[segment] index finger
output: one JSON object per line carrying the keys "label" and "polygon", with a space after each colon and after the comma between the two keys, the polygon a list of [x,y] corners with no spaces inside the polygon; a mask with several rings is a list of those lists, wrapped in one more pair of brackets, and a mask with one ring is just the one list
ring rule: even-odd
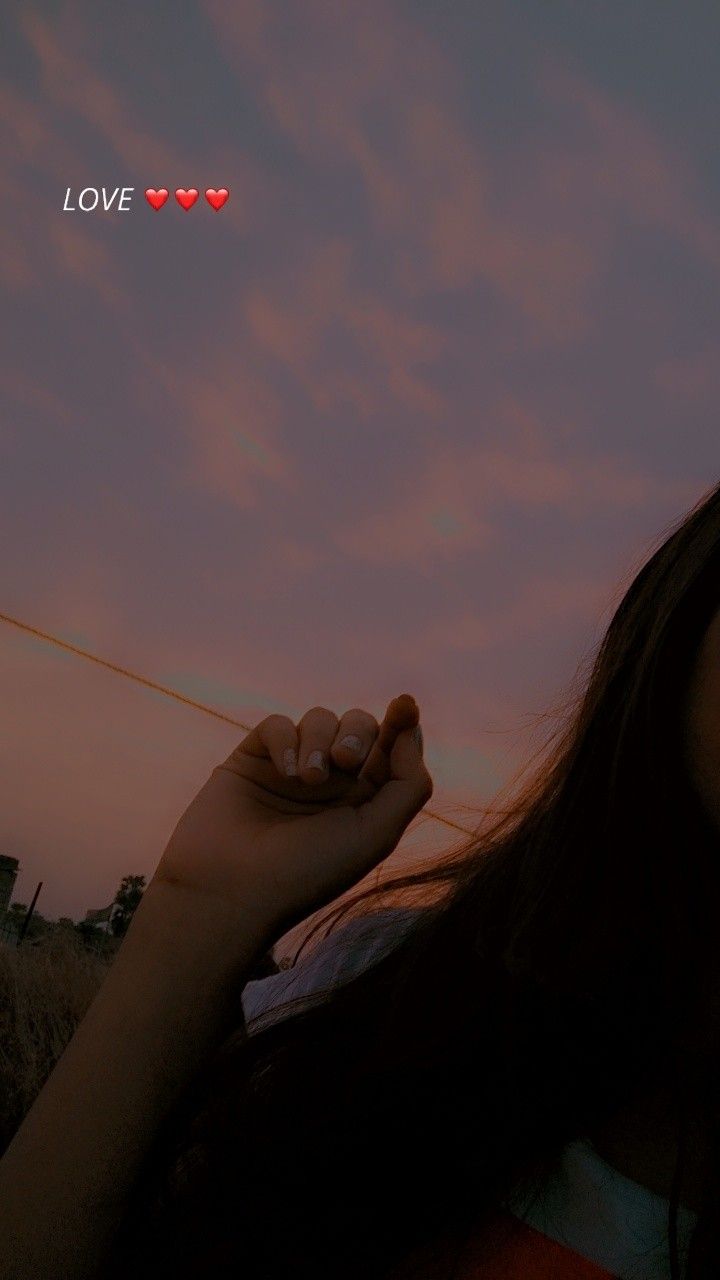
{"label": "index finger", "polygon": [[298,732],[294,723],[288,717],[278,714],[272,714],[255,726],[231,754],[230,759],[243,755],[271,761],[281,776],[296,776],[297,769]]}

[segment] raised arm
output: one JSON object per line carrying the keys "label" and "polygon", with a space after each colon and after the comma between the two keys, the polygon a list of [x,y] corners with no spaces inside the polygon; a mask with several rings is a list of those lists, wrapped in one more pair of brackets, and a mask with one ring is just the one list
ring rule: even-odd
{"label": "raised arm", "polygon": [[[268,717],[213,773],[180,819],[111,968],[90,1009],[0,1161],[0,1278],[7,1280],[82,1280],[99,1275],[142,1161],[160,1121],[210,1052],[219,1045],[241,1018],[240,993],[255,961],[287,930],[349,888],[389,854],[433,789],[418,740],[411,732],[419,717],[414,701],[405,695],[391,703],[381,727],[365,712],[349,712],[340,720],[324,708],[313,708],[297,726],[282,716]],[[360,740],[359,751],[340,743],[347,736]],[[325,768],[314,768],[318,750]]]}
{"label": "raised arm", "polygon": [[209,1053],[238,1022],[239,994],[244,974],[263,945],[248,918],[242,943],[233,920],[233,974],[227,972],[217,942],[230,920],[224,919],[222,902],[204,916],[190,896],[177,886],[151,882],[111,968],[89,1010],[0,1162],[0,1275],[3,1280],[67,1280],[95,1276],[120,1219],[142,1159],[162,1117]]}

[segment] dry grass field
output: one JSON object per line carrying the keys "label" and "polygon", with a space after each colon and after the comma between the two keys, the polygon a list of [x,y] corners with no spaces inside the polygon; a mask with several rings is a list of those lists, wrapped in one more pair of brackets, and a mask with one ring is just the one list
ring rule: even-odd
{"label": "dry grass field", "polygon": [[16,948],[0,943],[0,1152],[4,1149],[60,1056],[99,987],[107,970],[107,962],[96,954],[85,949],[81,940],[70,930],[56,929]]}

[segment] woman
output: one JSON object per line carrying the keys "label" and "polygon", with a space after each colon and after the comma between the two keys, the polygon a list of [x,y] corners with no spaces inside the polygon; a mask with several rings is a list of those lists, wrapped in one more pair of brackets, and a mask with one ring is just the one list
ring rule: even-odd
{"label": "woman", "polygon": [[[332,936],[298,969],[247,985],[252,965],[287,930],[339,896],[386,858],[431,794],[413,699],[394,699],[380,727],[366,712],[311,709],[299,723],[269,716],[212,773],[174,830],[108,978],[0,1162],[0,1275],[18,1280],[103,1276],[366,1277],[510,1277],[707,1276],[718,1274],[720,950],[716,941],[720,854],[720,486],[676,529],[638,574],[613,618],[579,707],[523,797],[463,850],[425,870],[389,881],[406,895],[405,910],[372,914]],[[667,1240],[653,1238],[658,1212],[667,1218]]]}

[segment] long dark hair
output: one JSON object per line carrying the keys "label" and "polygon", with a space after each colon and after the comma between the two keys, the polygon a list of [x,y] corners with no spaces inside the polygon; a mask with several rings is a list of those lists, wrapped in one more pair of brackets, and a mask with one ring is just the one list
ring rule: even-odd
{"label": "long dark hair", "polygon": [[[709,940],[717,923],[720,839],[696,792],[683,755],[685,697],[702,638],[720,603],[720,485],[670,533],[638,573],[615,613],[574,714],[556,734],[537,774],[507,810],[488,819],[469,846],[348,900],[333,912],[335,928],[350,905],[366,911],[380,893],[422,906],[394,949],[314,1007],[299,1009],[249,1038],[240,1026],[165,1122],[138,1181],[108,1274],[127,1276],[334,1277],[378,1278],[438,1239],[462,1240],[508,1192],[550,1169],[566,1143],[587,1133],[658,1082],[671,1088],[681,1128],[689,1096],[716,1125],[718,1075],[692,1058],[690,1017],[710,962]],[[720,1178],[713,1173],[690,1250],[690,1276],[705,1277],[719,1243],[715,1222]],[[675,1193],[670,1203],[670,1240],[678,1207]]]}

